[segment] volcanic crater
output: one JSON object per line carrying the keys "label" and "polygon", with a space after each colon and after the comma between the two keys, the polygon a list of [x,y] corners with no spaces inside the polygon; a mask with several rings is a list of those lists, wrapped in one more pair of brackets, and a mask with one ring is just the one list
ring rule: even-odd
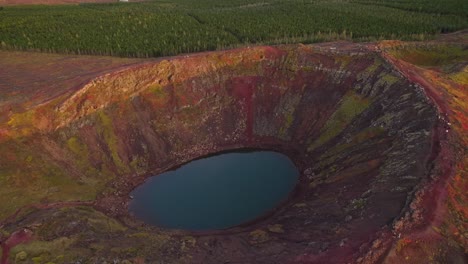
{"label": "volcanic crater", "polygon": [[[336,49],[327,44],[307,46],[252,47],[222,52],[212,52],[146,62],[108,73],[94,79],[79,89],[71,90],[35,107],[31,111],[12,115],[0,141],[1,148],[18,152],[28,149],[24,159],[18,161],[20,173],[31,173],[33,180],[44,176],[60,183],[44,196],[34,197],[52,206],[19,212],[21,219],[3,224],[10,231],[26,225],[45,243],[60,241],[68,245],[67,255],[91,255],[91,262],[108,257],[132,258],[138,256],[167,263],[334,263],[356,262],[372,248],[378,248],[378,239],[388,234],[394,222],[406,214],[418,188],[429,181],[434,162],[439,152],[440,114],[421,88],[410,82],[378,53],[371,50],[364,44],[354,44]],[[143,224],[128,213],[129,193],[148,178],[200,157],[226,151],[245,148],[271,150],[283,153],[292,159],[301,173],[298,185],[287,201],[264,217],[248,224],[224,230],[201,232],[162,229]],[[63,183],[55,179],[61,177],[73,183]],[[373,262],[382,255],[377,253]]]}

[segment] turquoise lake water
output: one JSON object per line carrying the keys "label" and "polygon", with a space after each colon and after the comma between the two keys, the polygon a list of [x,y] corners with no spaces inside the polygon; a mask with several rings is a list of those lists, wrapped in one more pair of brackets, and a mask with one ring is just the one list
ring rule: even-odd
{"label": "turquoise lake water", "polygon": [[254,152],[231,152],[192,161],[175,170],[151,177],[131,193],[133,197],[129,207],[130,212],[145,223],[161,227],[194,230],[201,230],[224,229],[251,221],[265,214],[285,200],[296,185],[299,173],[292,161],[286,156],[277,152],[265,151],[256,151]]}

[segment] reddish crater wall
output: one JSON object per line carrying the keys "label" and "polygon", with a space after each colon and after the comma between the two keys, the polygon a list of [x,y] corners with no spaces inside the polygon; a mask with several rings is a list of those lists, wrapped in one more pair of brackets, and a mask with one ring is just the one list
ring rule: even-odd
{"label": "reddish crater wall", "polygon": [[[432,106],[421,89],[415,87],[381,57],[357,45],[331,51],[325,46],[263,47],[205,54],[140,65],[97,78],[75,93],[36,109],[34,115],[46,117],[48,124],[12,122],[6,134],[12,137],[21,128],[21,143],[4,140],[3,145],[16,144],[17,150],[27,146],[40,151],[42,160],[69,174],[83,185],[96,190],[97,198],[94,207],[110,216],[124,222],[130,228],[126,232],[162,233],[173,252],[163,254],[159,251],[145,253],[145,259],[185,263],[222,263],[227,260],[233,263],[336,263],[355,262],[371,248],[382,255],[389,244],[372,242],[388,237],[394,221],[406,213],[415,190],[428,181],[434,157],[438,155],[438,121],[436,108]],[[128,193],[148,177],[203,155],[243,147],[278,150],[290,156],[301,171],[300,185],[290,201],[267,218],[246,227],[239,227],[215,234],[182,234],[196,236],[197,244],[181,247],[180,232],[145,227],[127,214]],[[116,252],[106,248],[87,257],[91,260],[115,256]],[[109,232],[105,237],[88,228],[98,242],[104,244],[119,233]],[[30,221],[52,221],[60,212],[40,217],[35,213],[29,215]],[[76,231],[69,230],[63,234],[52,235],[47,239],[57,239],[66,234],[68,238],[76,235]],[[69,250],[80,248],[77,242]]]}

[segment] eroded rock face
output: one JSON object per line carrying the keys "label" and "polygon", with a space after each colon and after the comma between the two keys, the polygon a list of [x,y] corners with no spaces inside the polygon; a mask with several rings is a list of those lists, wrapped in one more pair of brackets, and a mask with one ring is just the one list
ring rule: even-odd
{"label": "eroded rock face", "polygon": [[[10,224],[9,228],[36,223],[40,239],[52,241],[66,237],[73,240],[66,249],[70,252],[83,252],[83,259],[98,260],[102,258],[137,258],[185,263],[228,263],[352,262],[369,250],[377,233],[389,227],[394,220],[404,214],[415,189],[428,178],[431,162],[437,151],[433,131],[437,123],[437,112],[419,88],[415,87],[377,54],[369,51],[358,45],[336,50],[323,46],[258,47],[249,49],[210,53],[144,64],[97,78],[72,95],[64,96],[34,110],[30,115],[44,117],[46,121],[39,123],[33,118],[20,121],[24,114],[12,117],[0,147],[21,151],[27,147],[28,166],[19,169],[18,175],[37,170],[35,176],[73,182],[59,182],[52,193],[32,198],[57,201],[80,200],[96,200],[94,208],[124,222],[127,227],[96,230],[92,222],[76,220],[80,228],[65,229],[62,222],[64,209],[51,209],[28,214],[24,221]],[[204,155],[237,148],[261,148],[281,151],[293,159],[302,174],[296,191],[288,202],[268,217],[249,226],[234,228],[218,234],[198,234],[181,239],[186,233],[143,226],[127,213],[128,193],[148,177]],[[130,252],[114,250],[113,241],[117,236],[126,247],[136,248]],[[89,210],[65,209],[77,219],[89,214]],[[91,239],[98,249],[89,249],[84,246],[86,239]],[[60,225],[60,232],[48,232]],[[149,240],[159,243],[145,244]],[[77,183],[83,190],[74,188]]]}

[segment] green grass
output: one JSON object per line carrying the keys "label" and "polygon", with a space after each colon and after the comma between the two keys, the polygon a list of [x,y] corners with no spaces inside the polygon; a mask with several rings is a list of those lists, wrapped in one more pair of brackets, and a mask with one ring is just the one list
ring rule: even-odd
{"label": "green grass", "polygon": [[407,46],[403,46],[391,51],[390,52],[397,57],[405,60],[413,64],[421,66],[428,67],[444,66],[456,64],[462,62],[466,62],[468,59],[468,49],[463,48],[462,46],[454,45],[416,45],[412,46],[411,45]]}
{"label": "green grass", "polygon": [[93,241],[99,241],[100,235],[121,234],[128,229],[121,224],[121,223],[90,207],[74,207],[76,208],[65,207],[55,212],[54,216],[36,227],[35,232],[35,236],[31,242],[18,245],[12,248],[10,258],[14,260],[23,254],[24,261],[18,261],[15,263],[76,263],[72,259],[79,258],[83,249],[80,249],[80,245],[86,245],[86,250],[93,249],[92,245],[83,242],[83,240],[89,239],[89,234],[78,233],[71,235],[63,235],[69,227],[70,223],[81,224],[83,228],[95,236]]}
{"label": "green grass", "polygon": [[0,220],[14,213],[17,209],[30,204],[63,201],[83,200],[83,201],[95,199],[97,188],[101,185],[83,185],[77,177],[63,171],[55,162],[39,153],[40,145],[35,145],[30,142],[21,142],[21,140],[11,140],[0,144],[0,153],[6,153],[0,160],[0,197],[4,197],[0,211]]}
{"label": "green grass", "polygon": [[120,157],[118,151],[118,139],[114,132],[114,129],[112,123],[112,119],[106,115],[103,111],[98,112],[100,124],[98,127],[99,128],[99,132],[103,137],[109,149],[111,157],[114,163],[120,170],[124,172],[128,172],[128,169]]}
{"label": "green grass", "polygon": [[[25,261],[29,259],[33,263],[45,263],[48,261],[57,261],[61,257],[57,257],[65,253],[70,246],[74,241],[73,239],[63,237],[55,240],[49,241],[34,241],[30,243],[18,245],[12,249],[11,253],[10,253],[15,260],[16,263],[28,263]],[[24,261],[19,261],[23,259],[24,257]],[[21,257],[19,256],[24,255]]]}
{"label": "green grass", "polygon": [[220,0],[170,0],[166,1],[151,1],[140,3],[117,3],[50,6],[20,6],[4,7],[0,12],[0,49],[30,50],[62,53],[150,57],[228,48],[250,44],[307,43],[341,39],[363,40],[388,39],[413,39],[430,36],[434,34],[466,28],[468,24],[466,2],[462,0],[438,1],[418,0],[414,2],[406,0],[396,2],[387,0],[360,1],[282,0],[236,0],[232,1]]}

